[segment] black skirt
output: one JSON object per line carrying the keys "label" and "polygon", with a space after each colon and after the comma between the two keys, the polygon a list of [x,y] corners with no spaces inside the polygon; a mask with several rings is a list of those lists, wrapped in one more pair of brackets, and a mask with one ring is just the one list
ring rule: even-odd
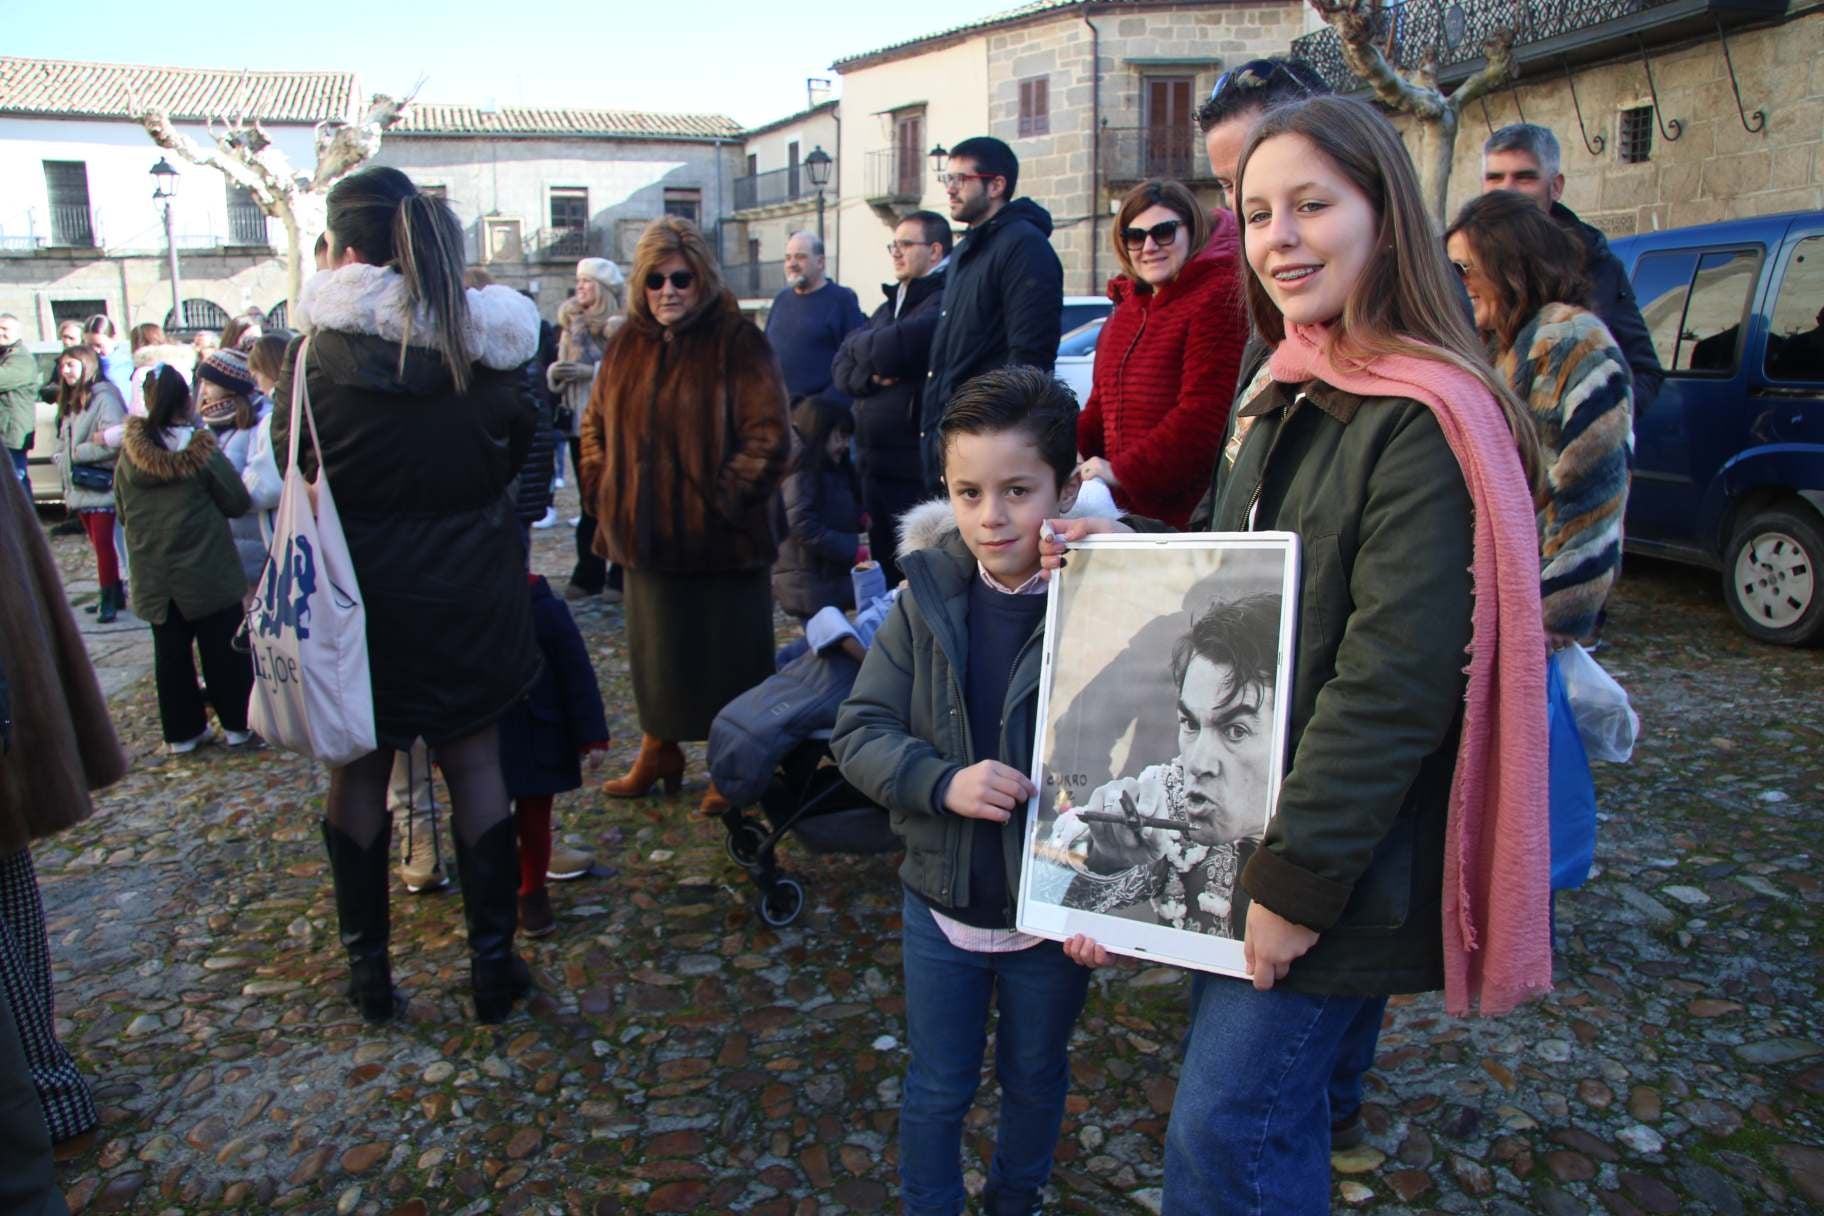
{"label": "black skirt", "polygon": [[624,589],[625,623],[629,662],[641,728],[647,734],[670,742],[707,740],[712,720],[726,703],[774,673],[773,605],[769,570],[684,574],[660,573],[626,568]]}

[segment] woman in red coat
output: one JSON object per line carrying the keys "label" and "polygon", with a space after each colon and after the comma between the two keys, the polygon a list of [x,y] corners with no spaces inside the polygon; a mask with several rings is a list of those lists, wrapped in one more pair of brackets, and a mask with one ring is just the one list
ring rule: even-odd
{"label": "woman in red coat", "polygon": [[1111,279],[1107,292],[1116,305],[1098,337],[1092,392],[1078,420],[1077,443],[1083,458],[1082,477],[1103,480],[1125,511],[1183,528],[1205,489],[1223,437],[1248,328],[1239,287],[1239,237],[1234,217],[1225,210],[1209,217],[1186,186],[1174,181],[1152,180],[1135,187],[1121,203],[1113,233],[1116,256],[1126,273]]}

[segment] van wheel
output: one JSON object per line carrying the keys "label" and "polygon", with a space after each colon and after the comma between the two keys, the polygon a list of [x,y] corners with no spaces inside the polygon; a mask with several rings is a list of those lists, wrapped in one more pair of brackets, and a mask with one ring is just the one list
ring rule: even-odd
{"label": "van wheel", "polygon": [[1755,513],[1737,531],[1725,555],[1724,574],[1725,597],[1740,626],[1755,639],[1785,645],[1815,644],[1824,633],[1824,589],[1818,576],[1819,563],[1824,560],[1824,530],[1807,513],[1788,507],[1778,507]]}

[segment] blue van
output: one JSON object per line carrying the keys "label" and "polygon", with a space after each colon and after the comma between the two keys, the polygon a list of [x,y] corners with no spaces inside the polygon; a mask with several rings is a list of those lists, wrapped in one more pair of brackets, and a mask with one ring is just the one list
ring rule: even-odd
{"label": "blue van", "polygon": [[1656,402],[1635,423],[1635,466],[1626,519],[1627,550],[1720,568],[1726,600],[1743,630],[1757,639],[1796,646],[1824,639],[1824,469],[1824,213],[1803,211],[1616,238],[1610,246],[1628,272],[1666,378]]}

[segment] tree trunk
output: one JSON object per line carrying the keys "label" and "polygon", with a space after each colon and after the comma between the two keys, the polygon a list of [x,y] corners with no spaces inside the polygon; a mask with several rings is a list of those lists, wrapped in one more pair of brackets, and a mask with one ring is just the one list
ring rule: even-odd
{"label": "tree trunk", "polygon": [[1435,221],[1441,229],[1448,225],[1448,193],[1454,160],[1454,147],[1459,125],[1459,115],[1456,105],[1447,103],[1435,121],[1416,121],[1420,145],[1419,154],[1413,160],[1420,177],[1421,189]]}

